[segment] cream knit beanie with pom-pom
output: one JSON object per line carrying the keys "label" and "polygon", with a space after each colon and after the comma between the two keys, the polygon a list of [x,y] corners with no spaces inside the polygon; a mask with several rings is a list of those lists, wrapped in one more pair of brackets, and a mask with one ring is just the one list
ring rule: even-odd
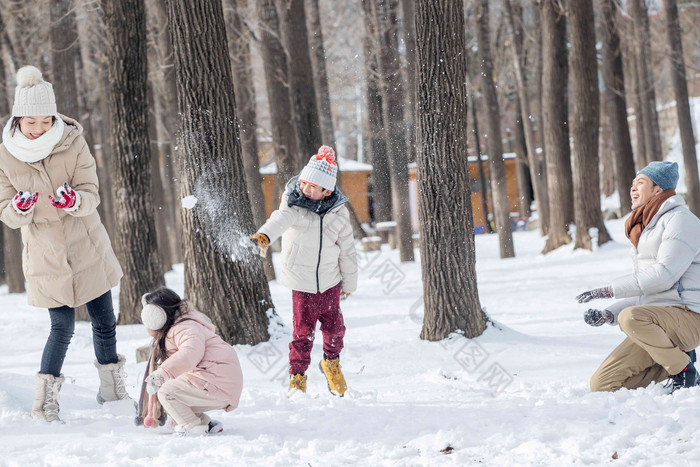
{"label": "cream knit beanie with pom-pom", "polygon": [[15,90],[15,98],[12,113],[13,117],[40,116],[52,116],[57,115],[57,110],[56,101],[52,85],[43,80],[41,71],[33,66],[26,66],[19,69],[16,76],[17,82],[17,86]]}

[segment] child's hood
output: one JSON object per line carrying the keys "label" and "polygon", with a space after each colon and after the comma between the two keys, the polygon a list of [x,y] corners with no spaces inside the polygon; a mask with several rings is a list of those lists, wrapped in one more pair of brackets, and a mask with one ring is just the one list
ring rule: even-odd
{"label": "child's hood", "polygon": [[215,327],[212,322],[210,318],[204,314],[195,310],[191,310],[184,314],[176,321],[175,325],[179,324],[185,321],[183,324],[187,324],[185,320],[190,320],[194,321],[208,329],[215,332]]}

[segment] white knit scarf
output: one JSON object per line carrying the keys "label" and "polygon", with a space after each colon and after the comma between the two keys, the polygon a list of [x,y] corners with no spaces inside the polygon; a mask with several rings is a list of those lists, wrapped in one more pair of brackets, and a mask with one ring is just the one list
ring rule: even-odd
{"label": "white knit scarf", "polygon": [[55,121],[50,130],[45,133],[38,138],[33,140],[28,139],[18,128],[12,136],[10,129],[13,118],[11,118],[4,128],[2,136],[3,143],[8,151],[18,160],[28,163],[32,163],[40,161],[50,155],[52,151],[63,135],[65,125],[62,119],[57,115]]}

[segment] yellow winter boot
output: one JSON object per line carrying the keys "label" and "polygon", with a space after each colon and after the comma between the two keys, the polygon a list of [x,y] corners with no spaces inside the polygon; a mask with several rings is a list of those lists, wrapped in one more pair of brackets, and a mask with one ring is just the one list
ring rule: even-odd
{"label": "yellow winter boot", "polygon": [[342,373],[338,356],[334,359],[327,359],[324,354],[324,357],[319,364],[320,369],[326,377],[328,384],[329,391],[333,394],[342,397],[347,389],[346,382]]}
{"label": "yellow winter boot", "polygon": [[290,397],[296,390],[306,393],[307,375],[303,374],[290,374],[289,389],[288,393]]}

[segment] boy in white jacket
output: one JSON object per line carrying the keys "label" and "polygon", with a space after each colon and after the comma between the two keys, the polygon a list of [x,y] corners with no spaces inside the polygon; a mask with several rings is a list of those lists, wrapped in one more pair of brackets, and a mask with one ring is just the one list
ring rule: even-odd
{"label": "boy in white jacket", "polygon": [[310,363],[310,357],[317,321],[321,322],[324,356],[318,366],[327,378],[329,391],[336,395],[343,396],[346,390],[346,383],[339,364],[339,354],[343,347],[345,328],[339,302],[355,291],[357,286],[357,262],[352,230],[347,207],[348,198],[336,188],[337,166],[333,149],[328,146],[321,146],[299,175],[288,182],[279,207],[251,238],[260,246],[262,256],[271,242],[282,236],[282,272],[279,282],[293,291],[293,339],[290,345],[290,393],[296,390],[306,392],[306,371]]}
{"label": "boy in white jacket", "polygon": [[634,273],[614,279],[610,286],[585,292],[576,298],[582,303],[599,298],[623,298],[604,310],[588,309],[584,318],[589,325],[618,324],[627,337],[606,359],[591,378],[591,390],[596,391],[614,391],[622,387],[633,389],[671,377],[672,390],[696,385],[695,349],[700,343],[700,219],[690,212],[681,196],[674,193],[679,177],[678,166],[675,162],[655,161],[639,171],[631,186],[632,212],[625,225],[627,236],[633,244]]}

